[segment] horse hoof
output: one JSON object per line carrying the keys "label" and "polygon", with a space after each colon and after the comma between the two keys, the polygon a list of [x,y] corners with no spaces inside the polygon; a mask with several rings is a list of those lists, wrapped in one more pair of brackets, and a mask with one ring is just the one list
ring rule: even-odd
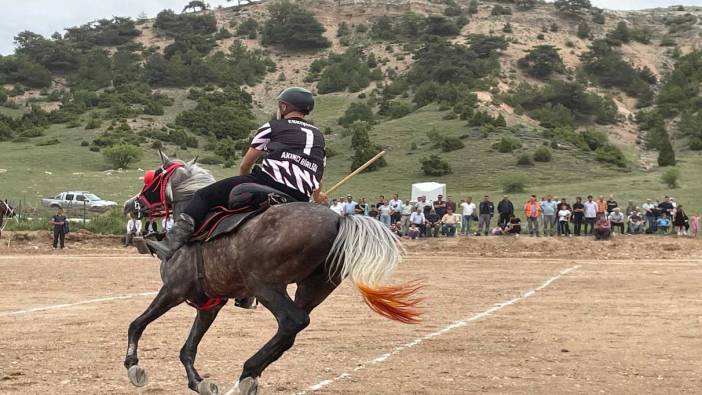
{"label": "horse hoof", "polygon": [[137,387],[142,387],[146,385],[148,381],[148,378],[145,370],[137,365],[132,365],[128,370],[128,376],[131,384]]}
{"label": "horse hoof", "polygon": [[207,380],[203,380],[198,384],[197,388],[198,394],[203,395],[218,395],[219,391],[218,386],[214,383]]}
{"label": "horse hoof", "polygon": [[257,388],[258,384],[256,379],[251,377],[247,377],[239,382],[239,393],[242,395],[257,395]]}

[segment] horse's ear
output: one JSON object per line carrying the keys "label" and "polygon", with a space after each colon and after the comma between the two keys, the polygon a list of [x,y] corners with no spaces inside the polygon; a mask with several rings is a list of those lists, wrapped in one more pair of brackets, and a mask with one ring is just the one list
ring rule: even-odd
{"label": "horse's ear", "polygon": [[170,161],[169,157],[165,154],[159,149],[159,151],[158,151],[162,162],[162,166],[163,164],[164,166],[170,163]]}
{"label": "horse's ear", "polygon": [[188,165],[191,166],[196,164],[198,159],[199,159],[199,155],[196,155],[196,157],[192,159],[192,160],[188,162]]}

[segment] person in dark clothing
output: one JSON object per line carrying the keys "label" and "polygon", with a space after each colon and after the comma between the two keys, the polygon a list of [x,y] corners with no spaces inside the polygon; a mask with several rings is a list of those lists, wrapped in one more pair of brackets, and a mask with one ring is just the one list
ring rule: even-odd
{"label": "person in dark clothing", "polygon": [[489,235],[491,219],[494,215],[495,208],[493,203],[490,201],[488,196],[486,195],[483,200],[479,205],[479,222],[477,234],[478,236],[482,230],[485,236]]}
{"label": "person in dark clothing", "polygon": [[142,236],[145,236],[152,233],[157,233],[158,229],[156,220],[151,218],[147,218],[146,221],[145,225],[142,230]]}
{"label": "person in dark clothing", "polygon": [[[165,242],[149,243],[166,262],[181,247],[190,240],[195,229],[204,219],[210,208],[218,205],[227,206],[231,189],[246,182],[272,187],[290,196],[297,201],[308,202],[312,199],[320,203],[327,200],[326,194],[322,192],[322,180],[326,163],[325,139],[322,132],[304,119],[314,108],[314,95],[308,90],[293,86],[283,91],[277,98],[277,116],[258,129],[240,165],[240,175],[224,179],[204,187],[196,192],[169,232]],[[261,165],[255,165],[261,159]]]}
{"label": "person in dark clothing", "polygon": [[614,198],[613,194],[612,196],[611,194],[606,202],[607,206],[607,214],[611,214],[614,209],[614,208],[618,207],[618,204]]}
{"label": "person in dark clothing", "polygon": [[572,207],[572,220],[574,224],[574,233],[576,236],[580,236],[584,218],[584,206],[582,202],[582,197],[577,197],[575,202]]}
{"label": "person in dark clothing", "polygon": [[674,207],[669,196],[665,196],[664,201],[659,203],[657,209],[658,207],[658,215],[656,216],[660,216],[660,214],[664,213],[669,217],[671,217],[674,209]]}
{"label": "person in dark clothing", "polygon": [[57,214],[51,217],[49,224],[53,225],[53,248],[56,249],[60,246],[61,249],[64,249],[65,243],[65,236],[67,232],[67,218],[63,214],[63,209],[58,207]]}
{"label": "person in dark clothing", "polygon": [[426,217],[426,237],[438,237],[441,229],[441,217],[437,214],[435,209],[431,209],[430,213]]}
{"label": "person in dark clothing", "polygon": [[511,214],[509,222],[505,228],[505,232],[508,234],[513,235],[519,235],[521,232],[521,222],[519,218]]}
{"label": "person in dark clothing", "polygon": [[499,214],[499,219],[498,226],[505,228],[509,222],[514,213],[514,208],[513,203],[509,200],[508,196],[505,195],[501,201],[498,204],[497,210]]}
{"label": "person in dark clothing", "polygon": [[433,202],[433,207],[437,215],[441,218],[445,213],[446,215],[447,204],[446,206],[446,201],[443,200],[443,196],[442,195],[438,195],[437,200]]}

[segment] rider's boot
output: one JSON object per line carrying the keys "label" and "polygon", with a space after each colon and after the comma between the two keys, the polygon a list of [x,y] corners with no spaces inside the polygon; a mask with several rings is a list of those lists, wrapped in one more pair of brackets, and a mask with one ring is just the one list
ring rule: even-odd
{"label": "rider's boot", "polygon": [[255,297],[246,297],[248,298],[235,299],[235,306],[238,307],[245,309],[256,309],[256,307],[253,302],[257,301]]}
{"label": "rider's boot", "polygon": [[195,226],[195,220],[190,216],[184,213],[181,213],[163,241],[158,241],[148,240],[147,242],[148,246],[152,248],[158,257],[164,260],[169,260],[178,249],[184,245],[191,239]]}

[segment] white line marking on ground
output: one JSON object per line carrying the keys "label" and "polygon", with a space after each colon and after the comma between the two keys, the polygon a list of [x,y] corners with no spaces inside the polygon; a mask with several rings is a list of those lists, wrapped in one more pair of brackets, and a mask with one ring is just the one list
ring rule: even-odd
{"label": "white line marking on ground", "polygon": [[[555,281],[559,279],[563,276],[579,268],[580,264],[563,270],[559,274],[550,278],[539,286],[524,293],[520,296],[497,304],[490,308],[482,312],[454,322],[437,331],[433,332],[402,345],[395,348],[390,352],[381,355],[367,362],[352,369],[351,372],[355,372],[366,369],[369,366],[385,362],[389,358],[403,351],[411,348],[433,338],[443,335],[456,329],[467,325],[472,322],[477,321],[491,315],[504,308],[526,299],[549,286]],[[297,395],[302,395],[308,392],[314,392],[331,385],[338,381],[351,376],[350,372],[345,372],[333,378],[320,381],[319,383],[312,385],[305,390],[297,393]]]}
{"label": "white line marking on ground", "polygon": [[52,305],[17,311],[5,312],[0,313],[0,317],[5,316],[11,316],[52,310],[69,308],[81,305],[105,302],[116,300],[121,300],[147,296],[153,296],[157,294],[157,292],[143,292],[145,293],[130,294],[86,300],[72,303]]}

